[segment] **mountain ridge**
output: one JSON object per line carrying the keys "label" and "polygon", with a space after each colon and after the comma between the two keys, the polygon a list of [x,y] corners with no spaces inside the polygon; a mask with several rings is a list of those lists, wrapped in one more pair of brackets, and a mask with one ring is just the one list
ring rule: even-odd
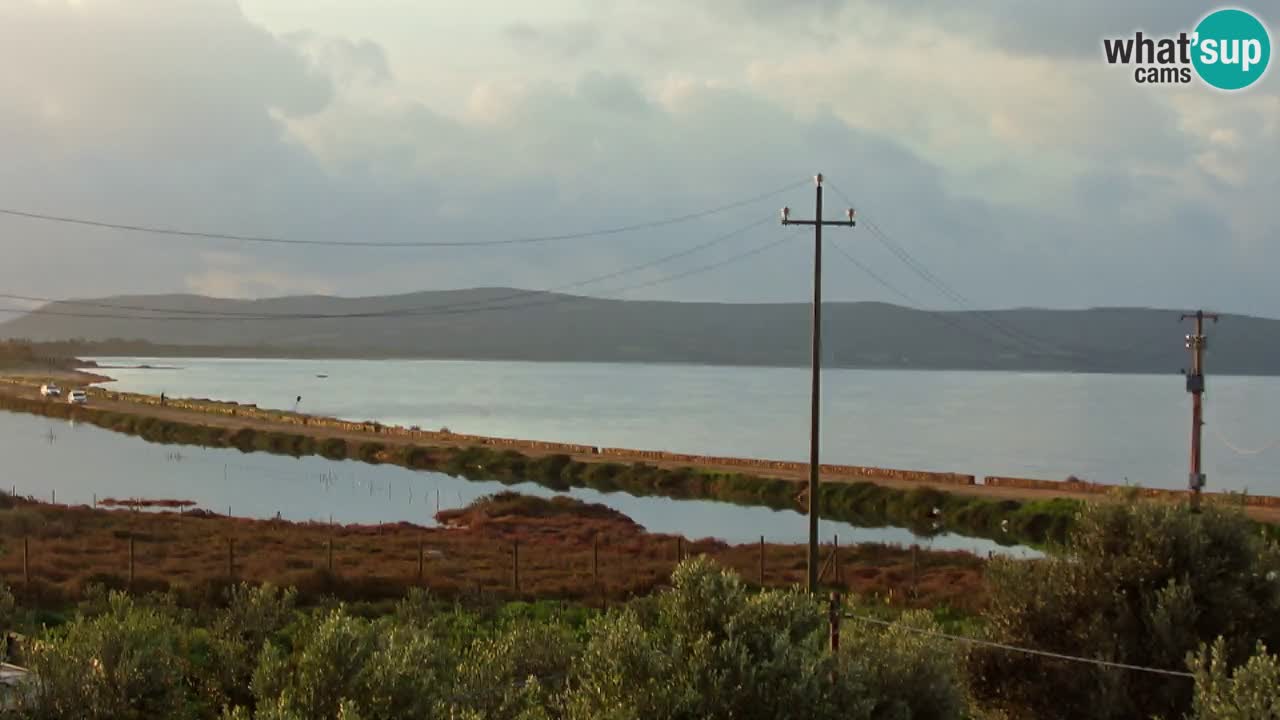
{"label": "mountain ridge", "polygon": [[[250,299],[214,298],[196,294],[124,295],[56,302],[0,324],[0,338],[45,342],[76,340],[82,345],[148,343],[163,354],[215,353],[233,349],[315,357],[381,357],[608,362],[667,362],[730,365],[801,366],[809,364],[809,303],[737,303],[610,299],[499,287],[355,297],[313,295]],[[1182,310],[1136,307],[1099,307],[1080,309],[921,310],[883,302],[835,301],[824,303],[824,364],[833,367],[888,367],[926,369],[1048,370],[1086,372],[1177,372],[1188,363],[1183,337],[1192,327],[1179,321]],[[1226,315],[1210,329],[1209,373],[1280,375],[1280,320],[1246,315]]]}

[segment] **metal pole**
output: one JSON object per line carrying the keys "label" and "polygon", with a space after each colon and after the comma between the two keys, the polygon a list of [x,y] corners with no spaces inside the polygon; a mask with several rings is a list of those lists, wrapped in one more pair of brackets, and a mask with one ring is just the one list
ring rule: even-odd
{"label": "metal pole", "polygon": [[519,559],[519,542],[513,540],[512,553],[513,590],[517,596],[520,592]]}

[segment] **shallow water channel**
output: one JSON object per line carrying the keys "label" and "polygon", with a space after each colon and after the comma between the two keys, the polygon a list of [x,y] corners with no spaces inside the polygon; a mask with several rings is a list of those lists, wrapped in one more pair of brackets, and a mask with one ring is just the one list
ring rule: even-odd
{"label": "shallow water channel", "polygon": [[[717,538],[733,543],[757,542],[762,535],[771,543],[800,543],[806,539],[807,521],[802,513],[704,500],[681,500],[575,488],[560,493],[534,483],[506,484],[493,481],[475,481],[395,466],[331,460],[316,456],[299,458],[227,449],[155,444],[88,425],[0,411],[0,454],[4,459],[0,488],[61,503],[90,504],[97,498],[164,498],[194,501],[200,508],[247,517],[327,521],[364,524],[406,521],[433,527],[435,510],[459,507],[481,496],[507,489],[540,497],[561,494],[615,508],[655,533],[679,534],[691,538]],[[1022,546],[1004,547],[990,540],[945,533],[924,539],[900,527],[861,528],[842,522],[822,520],[820,528],[825,543],[837,535],[841,544],[876,542],[1033,557],[1037,552]]]}

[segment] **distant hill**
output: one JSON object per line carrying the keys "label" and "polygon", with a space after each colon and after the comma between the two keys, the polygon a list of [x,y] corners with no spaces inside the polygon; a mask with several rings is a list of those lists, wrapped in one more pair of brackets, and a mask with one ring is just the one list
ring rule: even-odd
{"label": "distant hill", "polygon": [[[728,304],[612,300],[495,288],[358,298],[303,296],[244,301],[188,295],[122,296],[53,304],[0,325],[0,337],[46,342],[76,340],[63,348],[86,354],[450,358],[548,361],[659,362],[801,367],[809,362],[810,309],[807,304]],[[1175,373],[1188,364],[1182,338],[1191,325],[1178,323],[1179,311],[1137,308],[931,312],[878,303],[834,303],[824,306],[824,360],[829,366],[931,369],[981,369]],[[1226,314],[1211,331],[1207,363],[1214,374],[1280,374],[1280,320]]]}

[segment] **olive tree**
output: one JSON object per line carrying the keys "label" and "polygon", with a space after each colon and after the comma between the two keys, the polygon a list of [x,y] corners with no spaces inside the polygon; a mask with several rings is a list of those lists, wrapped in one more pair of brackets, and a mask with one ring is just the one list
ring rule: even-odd
{"label": "olive tree", "polygon": [[[607,720],[708,718],[767,719],[790,717],[881,720],[962,718],[965,708],[961,668],[952,648],[917,634],[906,636],[893,630],[862,632],[835,657],[826,650],[826,613],[813,598],[798,591],[749,592],[737,576],[702,559],[687,560],[674,572],[672,589],[659,595],[650,614],[632,607],[593,622],[587,646],[577,662],[566,698],[566,716],[574,720],[603,718]],[[918,617],[909,622],[931,623]]]}
{"label": "olive tree", "polygon": [[1266,646],[1260,643],[1254,655],[1242,665],[1232,668],[1225,642],[1219,638],[1210,649],[1203,649],[1189,662],[1195,673],[1195,695],[1190,720],[1271,720],[1280,717],[1280,657],[1268,654]]}
{"label": "olive tree", "polygon": [[162,608],[144,605],[121,593],[110,594],[108,611],[95,617],[76,619],[58,633],[33,645],[29,662],[35,678],[35,690],[27,699],[26,716],[38,720],[82,719],[181,718],[194,717],[196,710],[190,703],[187,639],[184,629]]}
{"label": "olive tree", "polygon": [[[996,561],[987,569],[990,590],[989,633],[996,641],[1071,655],[1164,669],[1181,669],[1187,656],[1203,644],[1221,636],[1223,657],[1234,663],[1246,659],[1258,638],[1273,643],[1280,638],[1280,585],[1276,582],[1280,553],[1238,510],[1212,506],[1197,514],[1173,504],[1115,499],[1088,505],[1079,516],[1067,544],[1038,561]],[[1146,674],[1044,658],[1031,658],[998,651],[974,652],[975,691],[987,704],[1042,718],[1177,718],[1191,709],[1192,687],[1184,678]]]}

